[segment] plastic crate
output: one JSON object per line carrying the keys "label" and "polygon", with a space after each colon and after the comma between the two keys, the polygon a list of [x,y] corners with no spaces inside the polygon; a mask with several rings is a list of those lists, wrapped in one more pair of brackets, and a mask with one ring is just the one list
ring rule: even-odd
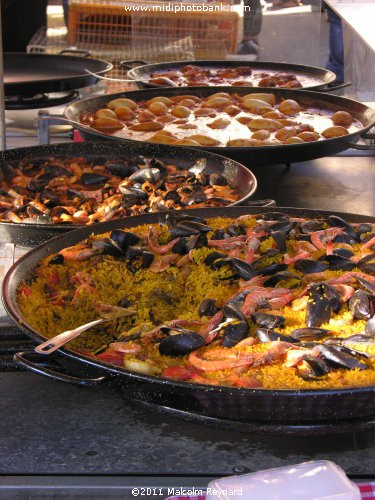
{"label": "plastic crate", "polygon": [[[227,12],[220,11],[220,4],[210,3],[210,11],[196,11],[198,5],[202,7],[202,3],[176,3],[182,10],[178,12],[164,10],[173,7],[173,2],[147,1],[149,2],[130,1],[84,0],[71,0],[69,14],[68,43],[79,48],[84,48],[96,53],[111,51],[122,52],[125,58],[142,58],[150,61],[178,59],[185,57],[183,53],[185,47],[187,58],[200,59],[211,59],[222,58],[229,53],[235,53],[241,29],[242,20],[239,11],[232,11],[229,3]],[[176,53],[174,59],[170,54],[174,49]]]}

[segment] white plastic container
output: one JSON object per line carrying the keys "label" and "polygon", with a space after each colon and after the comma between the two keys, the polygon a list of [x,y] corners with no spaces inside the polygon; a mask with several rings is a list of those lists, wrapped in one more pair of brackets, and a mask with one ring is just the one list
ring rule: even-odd
{"label": "white plastic container", "polygon": [[352,482],[348,478],[343,470],[333,462],[323,460],[321,461],[312,461],[290,466],[261,471],[254,473],[228,477],[215,480],[209,483],[207,489],[206,500],[361,500],[359,488]]}

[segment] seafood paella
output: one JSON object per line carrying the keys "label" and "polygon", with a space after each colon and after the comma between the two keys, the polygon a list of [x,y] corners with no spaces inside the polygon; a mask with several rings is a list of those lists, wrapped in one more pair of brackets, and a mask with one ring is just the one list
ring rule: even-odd
{"label": "seafood paella", "polygon": [[192,208],[202,206],[225,206],[240,200],[242,196],[230,183],[223,173],[210,171],[210,161],[203,158],[198,160],[187,169],[176,164],[165,163],[156,158],[148,158],[139,155],[126,160],[121,158],[108,160],[103,159],[89,160],[83,157],[53,157],[40,160],[29,157],[13,164],[5,164],[0,182],[0,221],[18,223],[61,224],[85,225],[143,213],[169,209]]}
{"label": "seafood paella", "polygon": [[275,94],[262,92],[243,95],[237,93],[217,92],[205,98],[190,94],[166,97],[162,95],[136,102],[128,98],[117,98],[109,101],[105,108],[82,112],[79,119],[81,124],[88,126],[106,135],[127,139],[179,146],[212,147],[236,147],[269,146],[300,144],[341,137],[359,131],[363,125],[346,111],[340,110],[322,109],[312,106],[305,106],[293,99],[280,99]]}
{"label": "seafood paella", "polygon": [[72,349],[89,357],[136,372],[164,378],[214,385],[271,389],[326,389],[375,385],[375,225],[368,223],[353,224],[333,214],[325,218],[308,219],[275,212],[229,218],[220,217],[205,219],[185,212],[168,212],[160,215],[158,223],[95,235],[42,260],[30,276],[18,286],[17,299],[23,321],[47,338],[95,319],[102,312],[125,312],[122,317],[90,330],[69,344]]}

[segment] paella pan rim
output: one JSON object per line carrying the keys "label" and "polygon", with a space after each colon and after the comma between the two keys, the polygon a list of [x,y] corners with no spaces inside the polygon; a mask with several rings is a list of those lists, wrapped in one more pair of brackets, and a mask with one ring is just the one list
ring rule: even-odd
{"label": "paella pan rim", "polygon": [[[287,63],[282,63],[275,61],[244,61],[240,59],[234,59],[232,60],[209,60],[187,61],[176,61],[161,63],[149,63],[141,64],[132,68],[128,71],[127,76],[135,81],[150,76],[151,71],[162,71],[173,68],[178,70],[185,65],[192,65],[201,67],[207,66],[210,68],[229,68],[239,66],[246,66],[259,71],[263,69],[276,69],[292,71],[299,73],[307,72],[303,75],[318,78],[322,81],[302,88],[305,89],[323,89],[329,84],[334,82],[336,78],[336,74],[331,71],[321,67],[301,64]],[[149,84],[140,81],[140,85],[147,87]],[[268,90],[272,90],[274,87],[267,87]]]}
{"label": "paella pan rim", "polygon": [[[355,118],[362,124],[362,128],[347,135],[325,139],[317,141],[292,144],[257,146],[203,146],[199,148],[192,146],[166,145],[180,148],[199,149],[212,152],[226,156],[239,152],[247,152],[257,154],[277,153],[281,152],[288,153],[295,152],[297,162],[299,153],[312,148],[325,150],[323,156],[327,154],[330,148],[336,152],[350,147],[350,142],[359,140],[360,136],[375,125],[375,110],[360,102],[346,97],[337,96],[309,90],[273,89],[249,87],[238,87],[219,86],[215,87],[181,87],[171,88],[165,87],[142,90],[136,90],[83,99],[67,105],[64,111],[64,117],[79,130],[83,132],[88,139],[93,137],[111,141],[129,143],[142,143],[141,139],[125,137],[120,137],[104,133],[80,122],[79,117],[82,112],[92,112],[112,100],[123,97],[138,100],[150,99],[155,96],[166,95],[194,94],[204,98],[212,93],[223,92],[243,94],[248,93],[273,93],[277,96],[301,99],[300,103],[304,104],[304,99],[310,99],[314,105],[333,105],[337,111],[342,106],[343,110],[353,113]],[[143,142],[149,144],[148,140]]]}
{"label": "paella pan rim", "polygon": [[[258,181],[251,169],[236,161],[219,154],[197,149],[178,148],[157,144],[136,142],[120,144],[106,141],[96,142],[92,141],[84,143],[62,143],[45,146],[36,146],[13,149],[5,151],[0,161],[0,172],[2,165],[9,164],[32,157],[32,159],[47,159],[53,157],[74,157],[78,156],[95,157],[107,157],[111,159],[127,158],[141,154],[147,156],[154,156],[164,161],[179,162],[183,165],[189,162],[193,163],[201,158],[205,158],[212,169],[219,171],[228,168],[226,176],[230,180],[232,175],[241,180],[241,185],[239,181],[234,187],[240,190],[241,198],[228,206],[234,206],[246,202],[256,193],[258,186]],[[9,241],[20,244],[33,240],[39,242],[56,235],[84,227],[84,225],[63,224],[17,223],[0,221],[0,241]],[[43,235],[24,235],[26,242],[22,241],[22,233],[33,231],[43,231]],[[14,232],[21,233],[18,237]],[[51,235],[45,234],[50,231]]]}
{"label": "paella pan rim", "polygon": [[[13,321],[31,337],[38,342],[44,342],[47,338],[38,333],[34,328],[24,321],[16,303],[16,290],[19,282],[27,276],[40,260],[52,254],[69,245],[75,244],[92,234],[99,234],[110,231],[116,227],[121,228],[134,227],[145,224],[157,222],[160,213],[155,212],[151,214],[144,214],[88,226],[71,231],[67,234],[57,236],[35,248],[21,257],[10,269],[4,278],[2,288],[2,298],[6,311]],[[292,398],[326,398],[330,396],[346,396],[362,394],[369,395],[375,393],[375,385],[346,387],[338,389],[303,389],[299,390],[281,389],[247,388],[211,385],[162,378],[129,371],[123,368],[103,362],[67,348],[62,348],[57,351],[63,355],[82,362],[94,369],[104,370],[112,376],[125,377],[131,382],[145,383],[153,385],[191,390],[203,393],[219,393],[224,395],[239,395],[255,397],[272,396],[284,396]],[[268,212],[283,212],[293,215],[300,215],[312,217],[327,217],[334,214],[353,222],[370,222],[375,223],[375,218],[370,216],[340,212],[290,207],[277,207],[254,208],[238,207],[204,208],[190,210],[186,213],[207,217],[228,216],[236,217],[246,214],[260,214]],[[27,269],[27,272],[19,269],[23,267]],[[29,261],[33,261],[30,268]]]}

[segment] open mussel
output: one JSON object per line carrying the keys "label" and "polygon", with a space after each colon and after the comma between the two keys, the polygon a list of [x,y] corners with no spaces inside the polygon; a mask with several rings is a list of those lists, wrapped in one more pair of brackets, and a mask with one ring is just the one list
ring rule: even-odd
{"label": "open mussel", "polygon": [[309,327],[319,327],[320,325],[329,321],[331,317],[331,312],[332,306],[329,298],[327,294],[327,286],[323,283],[317,283],[309,287],[307,293],[309,298],[308,298],[306,310],[306,325]]}
{"label": "open mussel", "polygon": [[138,169],[138,167],[134,165],[129,164],[127,161],[123,160],[110,160],[105,162],[105,165],[107,169],[108,169],[110,173],[118,177],[124,178],[129,176],[136,172]]}
{"label": "open mussel", "polygon": [[282,334],[270,328],[259,328],[256,330],[256,334],[261,343],[264,343],[276,341],[284,341],[290,343],[298,343],[299,341],[290,336]]}
{"label": "open mussel", "polygon": [[118,229],[114,229],[110,234],[110,238],[124,251],[126,251],[129,246],[133,246],[138,244],[140,241],[140,237],[137,235],[131,232],[125,231]]}
{"label": "open mussel", "polygon": [[297,275],[286,271],[282,271],[270,276],[263,284],[264,287],[275,287],[277,286],[285,288],[291,289],[295,288],[299,286],[301,282],[301,278]]}
{"label": "open mussel", "polygon": [[358,241],[358,236],[353,226],[346,221],[340,217],[335,215],[330,215],[328,218],[328,222],[330,226],[335,227],[343,228],[345,232],[349,237],[352,243]]}
{"label": "open mussel", "polygon": [[129,178],[129,181],[136,183],[140,183],[142,184],[146,182],[151,182],[149,183],[155,184],[162,178],[162,174],[160,170],[157,168],[153,168],[145,167],[147,168],[142,168],[133,173]]}
{"label": "open mussel", "polygon": [[305,274],[309,274],[322,272],[328,270],[329,268],[329,264],[319,261],[311,259],[299,259],[295,264],[295,268]]}
{"label": "open mussel", "polygon": [[84,186],[93,186],[106,183],[109,179],[108,177],[101,174],[98,174],[94,172],[84,172],[81,177],[81,181]]}
{"label": "open mussel", "polygon": [[352,296],[349,301],[349,308],[351,312],[356,319],[369,319],[374,316],[374,304],[373,297],[369,295],[369,294],[362,290],[356,290]]}
{"label": "open mussel", "polygon": [[198,313],[200,317],[205,316],[211,317],[215,315],[218,311],[218,308],[216,304],[216,299],[207,298],[202,301],[202,302],[199,307],[198,312]]}
{"label": "open mussel", "polygon": [[330,372],[330,368],[328,364],[322,359],[307,354],[303,358],[300,363],[296,366],[296,370],[299,377],[305,380],[315,380],[319,379]]}
{"label": "open mussel", "polygon": [[285,323],[285,317],[280,315],[264,313],[260,312],[255,312],[252,316],[253,321],[259,326],[264,328],[271,329],[279,327],[283,327]]}
{"label": "open mussel", "polygon": [[290,336],[299,341],[316,341],[320,340],[329,334],[329,330],[315,327],[304,327],[293,330],[290,334]]}
{"label": "open mussel", "polygon": [[367,364],[360,361],[354,356],[343,351],[339,349],[339,346],[323,344],[320,344],[315,347],[320,353],[321,357],[330,365],[337,368],[354,369],[364,370],[370,368]]}

